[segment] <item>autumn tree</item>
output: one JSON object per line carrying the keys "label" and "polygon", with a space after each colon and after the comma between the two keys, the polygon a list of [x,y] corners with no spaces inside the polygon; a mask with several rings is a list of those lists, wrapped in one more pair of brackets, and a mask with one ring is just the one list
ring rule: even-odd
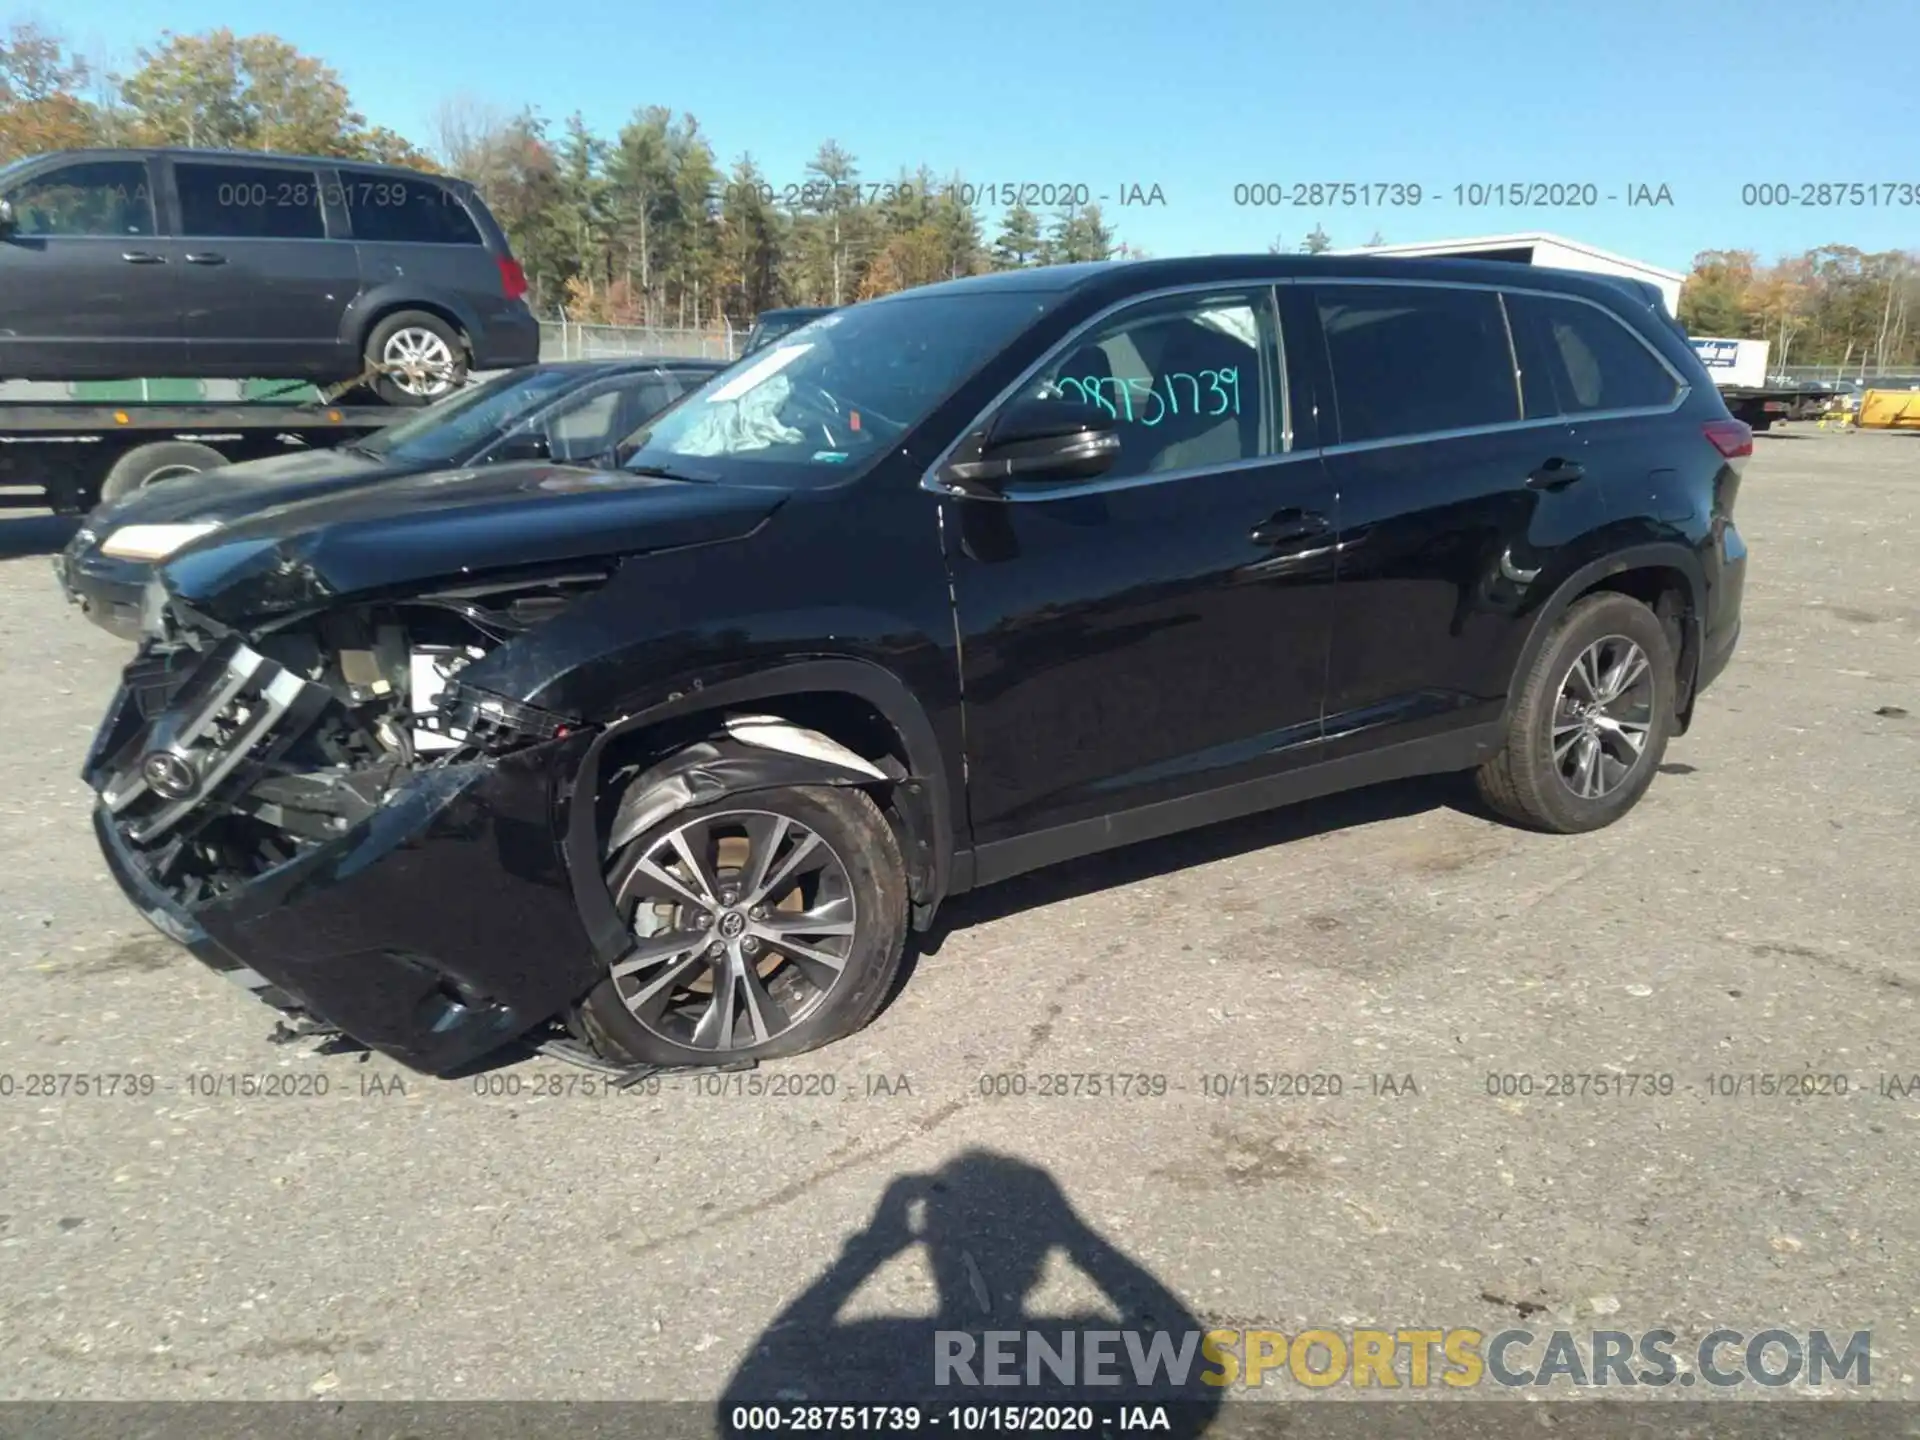
{"label": "autumn tree", "polygon": [[[1731,314],[1731,326],[1712,330],[1686,322],[1686,292],[1682,297],[1682,323],[1695,333],[1736,338],[1764,338],[1770,342],[1769,362],[1776,367],[1788,364],[1794,340],[1808,327],[1807,301],[1812,288],[1810,267],[1803,261],[1786,261],[1750,276],[1740,291],[1740,308]],[[1726,319],[1730,317],[1707,315],[1706,319]]]}
{"label": "autumn tree", "polygon": [[1696,256],[1680,297],[1678,317],[1691,333],[1731,338],[1752,338],[1749,332],[1756,318],[1755,291],[1757,257],[1753,251],[1705,251]]}
{"label": "autumn tree", "polygon": [[94,143],[95,131],[93,108],[79,96],[91,73],[84,61],[69,51],[61,38],[30,22],[16,22],[0,45],[0,161]]}

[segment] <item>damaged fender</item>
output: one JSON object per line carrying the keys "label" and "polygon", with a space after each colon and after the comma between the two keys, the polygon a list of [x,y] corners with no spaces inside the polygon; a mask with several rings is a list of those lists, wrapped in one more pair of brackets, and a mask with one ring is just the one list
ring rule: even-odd
{"label": "damaged fender", "polygon": [[608,849],[616,851],[676,812],[749,791],[804,785],[858,786],[899,779],[827,736],[773,716],[735,716],[724,722],[725,735],[692,744],[642,772],[629,784],[612,821]]}

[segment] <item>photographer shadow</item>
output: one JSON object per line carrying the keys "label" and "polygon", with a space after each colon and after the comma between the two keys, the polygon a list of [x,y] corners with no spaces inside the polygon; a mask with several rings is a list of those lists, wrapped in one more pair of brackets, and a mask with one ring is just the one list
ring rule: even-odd
{"label": "photographer shadow", "polygon": [[[744,1433],[730,1422],[736,1405],[917,1405],[923,1414],[945,1414],[950,1406],[1165,1405],[1171,1428],[1156,1434],[1199,1435],[1213,1422],[1221,1392],[1200,1379],[1210,1368],[1198,1351],[1199,1322],[1165,1286],[1081,1219],[1047,1171],[1012,1157],[976,1149],[957,1156],[932,1174],[900,1176],[891,1182],[867,1227],[845,1243],[836,1262],[769,1325],[728,1382],[716,1410],[720,1434]],[[848,1302],[884,1265],[922,1246],[936,1293],[934,1315],[841,1319]],[[1055,1250],[1094,1285],[1111,1308],[1108,1313],[1033,1314],[1027,1308]],[[1136,1368],[1124,1336],[1112,1333],[1105,1344],[1104,1373],[1119,1383],[1088,1384],[1084,1348],[1090,1333],[1126,1331],[1148,1356],[1157,1331],[1170,1356],[1187,1347],[1189,1365]],[[1029,1364],[1026,1332],[1043,1336],[1050,1352],[1072,1343],[1071,1383],[1050,1363]],[[1001,1362],[1019,1384],[988,1383],[992,1367],[988,1333],[1018,1332]]]}

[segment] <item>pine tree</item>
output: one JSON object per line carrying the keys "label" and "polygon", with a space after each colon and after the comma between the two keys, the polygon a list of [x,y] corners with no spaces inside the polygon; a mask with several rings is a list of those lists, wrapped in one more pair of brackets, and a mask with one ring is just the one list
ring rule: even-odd
{"label": "pine tree", "polygon": [[1017,204],[1005,210],[999,234],[993,246],[992,257],[995,269],[1023,268],[1039,262],[1043,244],[1039,217],[1028,207]]}

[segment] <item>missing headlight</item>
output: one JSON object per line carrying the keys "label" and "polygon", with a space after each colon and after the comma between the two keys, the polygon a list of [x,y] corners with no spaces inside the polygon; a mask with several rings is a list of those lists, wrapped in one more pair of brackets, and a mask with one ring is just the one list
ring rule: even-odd
{"label": "missing headlight", "polygon": [[529,744],[563,738],[577,728],[573,719],[485,692],[452,681],[441,691],[438,716],[432,722],[443,735],[459,737],[455,742],[489,753],[496,753]]}
{"label": "missing headlight", "polygon": [[438,726],[437,719],[442,713],[441,700],[456,673],[474,660],[484,658],[487,652],[479,646],[425,645],[416,644],[409,649],[409,695],[416,724],[412,733],[416,751],[423,753],[457,748],[467,737],[465,727]]}

